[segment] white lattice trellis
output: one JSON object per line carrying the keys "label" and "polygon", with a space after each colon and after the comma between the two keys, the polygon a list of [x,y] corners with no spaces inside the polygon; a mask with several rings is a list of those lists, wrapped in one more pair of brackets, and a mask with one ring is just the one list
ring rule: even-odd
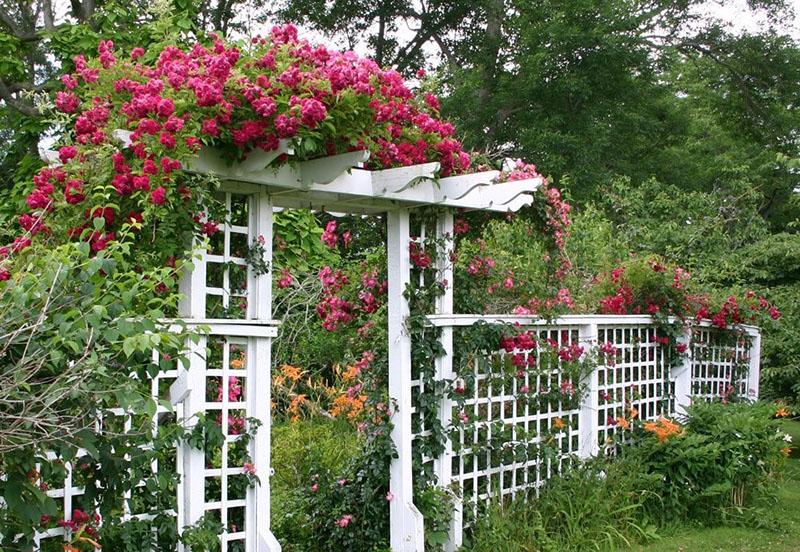
{"label": "white lattice trellis", "polygon": [[[223,443],[204,452],[183,446],[183,497],[178,523],[182,527],[208,516],[222,524],[224,531],[220,538],[222,551],[276,550],[280,548],[269,530],[270,415],[271,339],[277,335],[276,323],[271,320],[271,274],[256,274],[246,260],[251,247],[258,243],[265,250],[266,263],[271,259],[272,205],[265,193],[255,186],[227,186],[220,197],[230,215],[218,233],[211,236],[208,246],[201,254],[189,276],[182,282],[186,299],[180,307],[184,321],[210,331],[192,344],[188,370],[182,372],[172,389],[173,403],[183,402],[184,422],[191,427],[201,415],[214,420],[222,429]],[[253,429],[248,419],[258,419],[262,425],[245,445],[244,435]],[[260,473],[260,485],[250,486],[246,471],[253,468]]]}
{"label": "white lattice trellis", "polygon": [[747,332],[733,333],[709,327],[703,327],[694,329],[692,338],[691,377],[692,377],[691,392],[693,396],[711,399],[733,393],[742,396],[756,396],[758,392],[758,379],[752,376],[749,369],[752,364],[753,356],[760,355],[760,336],[748,336]]}
{"label": "white lattice trellis", "polygon": [[[452,368],[452,332],[479,323],[502,323],[530,329],[539,341],[550,339],[558,348],[577,342],[586,350],[603,347],[608,353],[597,356],[602,361],[585,380],[588,390],[580,408],[566,409],[548,402],[535,408],[520,399],[522,385],[535,393],[561,383],[559,367],[555,365],[532,381],[529,373],[522,379],[500,380],[502,385],[492,386],[494,372],[503,370],[505,351],[488,351],[471,359],[469,368],[472,384],[467,386],[464,404],[469,422],[452,424],[454,437],[436,463],[452,466],[450,470],[436,471],[437,483],[442,486],[456,485],[461,492],[463,505],[456,506],[448,550],[460,547],[465,523],[461,509],[465,507],[472,517],[492,501],[537,487],[555,472],[556,466],[538,457],[509,453],[539,442],[543,435],[555,439],[560,462],[572,456],[585,457],[597,454],[619,429],[617,419],[634,415],[646,420],[681,414],[694,395],[707,400],[725,398],[731,384],[742,396],[757,397],[759,333],[757,328],[747,327],[736,331],[713,329],[706,323],[696,325],[679,341],[693,344],[688,355],[670,369],[665,347],[658,342],[657,326],[648,316],[605,316],[583,315],[566,316],[551,322],[525,317],[440,314],[428,317],[430,323],[450,332],[446,357],[439,360],[448,370],[437,372],[442,378],[452,380],[456,376]],[[451,399],[443,396],[440,407],[448,411],[450,422],[461,414]],[[425,422],[411,415],[410,425],[416,430],[415,441],[426,435]],[[425,392],[420,381],[414,380],[414,398]],[[500,446],[492,443],[493,433],[502,435]]]}
{"label": "white lattice trellis", "polygon": [[[425,435],[430,422],[417,416],[411,399],[427,392],[411,364],[411,336],[404,330],[410,307],[403,293],[410,281],[410,212],[419,207],[434,206],[440,210],[435,228],[425,229],[440,239],[453,234],[452,208],[507,212],[531,204],[540,179],[497,183],[497,170],[437,179],[437,162],[372,172],[362,167],[370,154],[361,151],[274,167],[270,164],[281,154],[293,154],[285,142],[273,152],[253,151],[241,163],[227,164],[219,153],[207,148],[185,167],[190,172],[212,175],[224,183],[221,197],[231,216],[180,283],[185,297],[179,312],[185,324],[206,331],[197,341],[190,341],[189,368],[163,373],[153,383],[152,393],[160,398],[170,396],[180,417],[191,426],[200,414],[218,421],[225,439],[219,448],[204,452],[184,446],[175,451],[175,462],[182,481],[177,490],[176,524],[179,530],[209,514],[223,524],[222,551],[271,552],[281,549],[270,531],[270,391],[271,341],[277,334],[277,323],[271,319],[272,274],[256,275],[246,260],[248,248],[263,236],[263,263],[272,263],[272,207],[314,209],[357,214],[387,214],[389,394],[395,403],[392,436],[398,454],[390,469],[391,548],[396,552],[424,550],[424,520],[412,501],[414,442]],[[472,368],[475,384],[465,403],[475,427],[458,429],[456,441],[447,440],[443,454],[433,458],[419,458],[430,465],[440,485],[460,484],[473,515],[479,503],[538,485],[552,473],[555,465],[498,453],[477,454],[471,449],[495,437],[497,428],[507,427],[512,448],[553,427],[558,418],[567,424],[558,438],[562,457],[595,455],[615,427],[609,422],[631,403],[645,417],[681,412],[693,393],[710,399],[728,384],[757,397],[760,336],[755,328],[746,329],[753,341],[749,348],[715,342],[712,330],[702,329],[696,337],[692,361],[667,372],[663,355],[651,339],[655,332],[649,317],[567,317],[548,327],[531,318],[453,315],[452,274],[446,246],[436,269],[448,284],[429,321],[441,328],[442,355],[435,362],[435,380],[453,380],[453,331],[480,321],[518,322],[560,343],[579,341],[585,347],[609,342],[621,352],[614,365],[601,366],[588,377],[589,394],[583,406],[566,409],[550,403],[546,409],[533,409],[515,399],[520,386],[561,385],[557,365],[549,373],[497,388],[489,383],[492,370],[505,361],[503,352],[492,351],[475,358]],[[66,484],[48,491],[62,503],[66,520],[83,495],[77,473],[69,469]],[[463,526],[461,506],[456,503],[451,530],[450,550],[460,545]],[[437,424],[448,429],[457,413],[449,399],[442,399]],[[263,425],[246,447],[240,446],[246,418],[257,418]],[[260,485],[244,486],[244,459],[249,457],[260,475]],[[42,548],[60,543],[60,529],[38,536]],[[132,510],[123,514],[131,518],[141,514]],[[167,413],[157,412],[154,424]],[[738,366],[749,366],[744,376]]]}
{"label": "white lattice trellis", "polygon": [[[74,509],[79,509],[85,512],[93,512],[95,508],[84,496],[85,488],[81,474],[82,470],[80,465],[78,461],[74,467],[71,462],[64,465],[66,476],[63,480],[51,480],[43,479],[42,483],[47,486],[47,495],[55,499],[59,507],[55,518],[72,521]],[[176,530],[177,526],[177,512],[173,510],[154,512],[148,505],[150,501],[144,480],[148,477],[157,474],[159,469],[159,461],[153,460],[150,466],[151,471],[138,479],[135,491],[125,493],[121,520],[126,521],[135,519],[143,521],[150,520],[156,515],[176,516]],[[150,420],[152,433],[154,437],[164,422],[173,420],[183,414],[181,405],[171,411],[157,401],[168,397],[170,385],[177,379],[177,370],[162,370],[146,384],[150,389],[150,394],[157,402],[156,412]],[[34,549],[43,552],[61,552],[67,535],[63,527],[58,526],[37,533],[34,540]],[[113,409],[107,412],[103,422],[99,421],[96,426],[97,431],[104,431],[104,424],[113,423],[114,429],[123,432],[131,432],[133,427],[131,416],[120,409]],[[171,459],[175,471],[180,472],[180,465],[182,461],[182,451],[177,447]],[[57,460],[55,453],[48,453],[47,460]],[[158,364],[159,358],[158,353],[154,352],[152,360]],[[87,453],[80,449],[76,454],[79,459]],[[180,492],[176,485],[176,494]]]}

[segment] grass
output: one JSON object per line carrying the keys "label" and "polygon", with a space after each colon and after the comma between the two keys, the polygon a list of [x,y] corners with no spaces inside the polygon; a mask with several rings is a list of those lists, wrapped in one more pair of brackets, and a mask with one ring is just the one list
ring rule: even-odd
{"label": "grass", "polygon": [[793,552],[800,550],[800,421],[794,420],[783,421],[782,429],[793,437],[793,449],[785,478],[780,484],[775,505],[770,509],[771,521],[775,523],[776,528],[757,529],[742,527],[727,527],[711,529],[697,528],[680,529],[670,533],[662,531],[663,538],[650,545],[636,548],[641,552]]}

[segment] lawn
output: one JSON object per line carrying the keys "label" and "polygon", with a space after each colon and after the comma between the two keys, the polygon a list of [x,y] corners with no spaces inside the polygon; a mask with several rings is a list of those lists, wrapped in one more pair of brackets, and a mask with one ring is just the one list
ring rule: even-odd
{"label": "lawn", "polygon": [[648,546],[637,548],[642,552],[740,552],[758,552],[762,551],[777,552],[794,552],[800,549],[800,421],[784,421],[783,430],[792,435],[794,447],[785,478],[781,483],[777,502],[771,511],[772,519],[776,524],[776,529],[727,528],[707,529],[684,529],[670,533],[664,532],[663,539]]}

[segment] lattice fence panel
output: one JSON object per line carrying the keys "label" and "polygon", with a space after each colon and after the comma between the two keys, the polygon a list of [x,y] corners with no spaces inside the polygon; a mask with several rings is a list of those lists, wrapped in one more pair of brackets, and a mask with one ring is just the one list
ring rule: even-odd
{"label": "lattice fence panel", "polygon": [[219,194],[218,199],[224,203],[230,219],[209,237],[209,250],[204,256],[206,263],[206,317],[210,319],[235,319],[248,317],[248,301],[247,292],[248,274],[247,255],[254,236],[251,236],[249,224],[252,198],[248,195],[227,192]]}
{"label": "lattice fence panel", "polygon": [[692,334],[691,359],[691,394],[709,401],[729,398],[733,395],[746,397],[752,392],[748,387],[748,379],[750,362],[751,342],[747,334],[709,328],[694,328]]}
{"label": "lattice fence panel", "polygon": [[656,341],[656,328],[652,326],[639,325],[635,326],[598,326],[598,344],[611,344],[615,353],[607,355],[606,364],[597,367],[597,388],[589,392],[597,393],[597,439],[599,448],[611,442],[624,424],[624,419],[630,419],[633,410],[640,419],[654,419],[662,415],[671,417],[675,411],[675,377],[670,373],[665,348]]}
{"label": "lattice fence panel", "polygon": [[242,338],[230,338],[214,337],[209,339],[207,365],[205,372],[205,414],[219,425],[223,436],[220,446],[208,446],[205,451],[204,486],[204,511],[221,523],[226,531],[221,537],[223,551],[241,552],[245,551],[247,517],[246,513],[249,482],[244,465],[250,461],[249,445],[245,437],[247,430],[247,405],[250,371],[246,369],[248,341]]}
{"label": "lattice fence panel", "polygon": [[[64,464],[65,479],[42,479],[41,484],[47,488],[47,495],[53,498],[58,506],[57,514],[45,524],[49,526],[60,520],[72,521],[76,509],[93,516],[97,507],[85,495],[86,475],[79,459],[87,453],[80,449],[77,454],[78,462]],[[177,513],[175,509],[161,510],[154,503],[152,493],[146,487],[146,480],[157,475],[160,463],[154,459],[148,469],[138,475],[135,490],[125,493],[120,521],[138,520],[144,522],[151,520],[157,515],[166,515],[175,518],[175,532],[177,532]],[[143,384],[149,386],[151,397],[157,401],[156,411],[150,422],[152,436],[156,435],[162,426],[173,422],[183,414],[180,404],[172,410],[165,407],[160,401],[168,400],[170,387],[177,376],[177,370],[165,370]],[[63,552],[63,544],[68,537],[68,531],[62,526],[55,526],[39,531],[35,537],[34,551],[49,552]],[[134,424],[131,416],[119,409],[112,409],[96,425],[97,431],[113,431],[131,433]],[[180,448],[175,448],[173,453],[167,455],[167,460],[170,464],[170,470],[180,474],[182,458]],[[57,460],[55,453],[48,453],[47,460]],[[177,481],[175,503],[178,504],[180,499]],[[159,358],[158,353],[154,353],[153,362],[158,363]],[[143,450],[151,445],[143,445]]]}
{"label": "lattice fence panel", "polygon": [[[472,357],[469,366],[469,373],[461,375],[465,382],[464,393],[466,397],[463,408],[454,407],[452,415],[455,428],[451,436],[453,442],[452,479],[462,490],[467,524],[485,506],[499,497],[510,497],[539,486],[548,478],[558,471],[563,460],[579,452],[579,408],[569,408],[556,399],[539,400],[539,396],[557,390],[570,388],[578,383],[565,381],[558,365],[542,366],[519,377],[511,361],[512,355],[522,355],[526,359],[533,352],[519,351],[499,351]],[[545,329],[537,328],[532,330],[540,343],[549,340],[560,348],[578,342],[578,330],[575,326]],[[557,450],[556,458],[544,459],[538,452],[544,438],[551,441],[547,444]]]}
{"label": "lattice fence panel", "polygon": [[[258,370],[255,360],[257,347],[263,347],[264,337],[234,337],[220,335],[211,322],[212,335],[200,338],[204,346],[203,388],[196,391],[202,395],[197,411],[216,421],[222,434],[222,444],[205,450],[202,477],[203,497],[201,510],[222,524],[224,531],[220,538],[222,552],[243,552],[254,547],[255,523],[255,493],[247,473],[254,454],[253,441],[244,437],[248,429],[248,419],[256,410],[255,374]],[[246,259],[255,238],[254,202],[258,199],[252,194],[221,192],[217,198],[225,204],[229,218],[210,234],[208,249],[203,255],[205,284],[191,292],[202,295],[205,315],[207,319],[239,321],[256,316],[255,308],[248,296],[248,288],[254,279]],[[71,520],[76,508],[92,515],[96,508],[84,499],[84,478],[79,463],[65,466],[65,481],[45,481],[49,488],[47,493],[59,503],[58,519]],[[121,520],[146,520],[153,518],[152,498],[144,486],[145,474],[136,490],[126,494]],[[63,527],[51,527],[36,536],[37,550],[61,552],[66,535]],[[163,371],[149,383],[152,396],[158,400],[170,401],[169,389],[178,376],[177,370]],[[97,430],[130,431],[133,422],[126,413],[114,410],[97,424]],[[170,411],[160,404],[152,421],[154,436],[161,424],[183,419],[183,402]],[[177,509],[161,512],[175,518],[176,530],[184,521],[181,511],[187,489],[175,481]],[[183,479],[185,451],[178,446],[169,460],[178,477]],[[148,475],[156,474],[160,466],[153,461]],[[269,377],[268,370],[261,377]]]}

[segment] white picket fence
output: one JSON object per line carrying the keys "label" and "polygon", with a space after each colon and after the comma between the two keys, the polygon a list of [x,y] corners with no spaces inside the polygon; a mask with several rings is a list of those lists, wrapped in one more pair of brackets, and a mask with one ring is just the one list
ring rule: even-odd
{"label": "white picket fence", "polygon": [[[725,332],[702,322],[687,328],[681,340],[689,346],[677,365],[670,370],[665,348],[656,342],[656,327],[649,316],[574,315],[561,317],[551,322],[516,316],[433,315],[428,317],[431,324],[442,328],[442,340],[446,353],[437,360],[436,378],[453,382],[460,376],[453,367],[453,333],[478,323],[512,324],[531,331],[541,341],[549,339],[562,346],[578,342],[586,351],[608,342],[617,351],[614,363],[598,365],[584,381],[588,389],[580,407],[570,409],[550,404],[540,409],[520,398],[520,389],[526,385],[534,397],[538,391],[560,386],[564,380],[556,365],[547,374],[502,380],[493,386],[492,371],[503,364],[495,361],[507,353],[503,351],[484,351],[470,360],[471,379],[475,382],[469,387],[461,411],[451,397],[441,396],[438,420],[444,428],[453,428],[441,457],[432,459],[415,454],[418,463],[431,462],[438,486],[456,489],[462,500],[457,500],[447,548],[454,551],[461,543],[466,519],[474,519],[484,506],[495,500],[537,487],[556,470],[552,460],[544,461],[536,455],[514,454],[526,446],[539,444],[542,435],[555,438],[559,461],[574,456],[585,458],[600,453],[618,430],[616,418],[627,416],[632,406],[643,421],[680,415],[693,398],[712,400],[734,394],[754,399],[758,396],[760,337],[759,328],[744,326],[727,339],[720,339]],[[413,445],[430,430],[415,406],[409,414],[415,431]],[[426,392],[421,378],[411,381],[416,388],[412,396],[419,397]],[[500,448],[493,441],[493,432],[502,434],[504,442]],[[460,424],[458,417],[462,411],[469,421]]]}

